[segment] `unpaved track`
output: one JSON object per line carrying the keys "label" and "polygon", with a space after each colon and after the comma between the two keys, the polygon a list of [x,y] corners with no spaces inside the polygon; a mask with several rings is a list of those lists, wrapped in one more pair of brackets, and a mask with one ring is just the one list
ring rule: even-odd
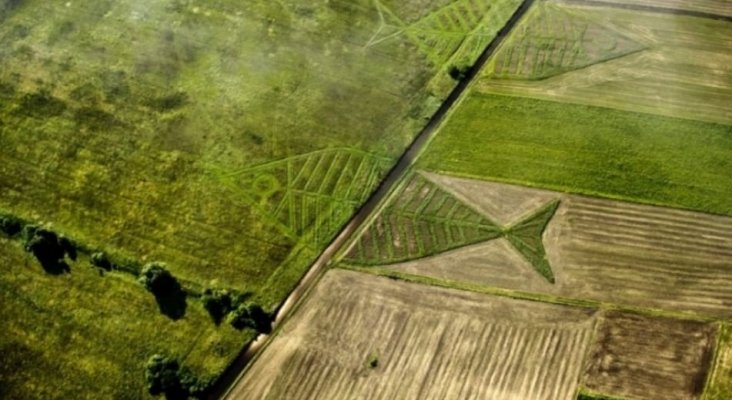
{"label": "unpaved track", "polygon": [[[467,73],[465,79],[459,82],[391,170],[378,188],[326,249],[322,253],[289,296],[276,312],[273,328],[277,328],[288,316],[295,306],[322,274],[333,257],[348,240],[351,235],[378,210],[379,206],[401,179],[437,131],[438,127],[452,108],[464,94],[471,83],[478,75],[491,56],[536,0],[524,0],[505,25],[482,53],[473,67]],[[240,379],[248,362],[267,344],[272,335],[260,335],[229,368],[222,376],[210,398],[237,398],[236,386]]]}

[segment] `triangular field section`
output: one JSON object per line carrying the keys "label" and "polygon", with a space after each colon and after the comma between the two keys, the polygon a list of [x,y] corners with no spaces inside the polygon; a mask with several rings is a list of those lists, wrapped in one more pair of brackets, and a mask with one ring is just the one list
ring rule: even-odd
{"label": "triangular field section", "polygon": [[528,80],[543,79],[570,71],[618,58],[645,49],[645,46],[618,32],[586,17],[573,13],[561,5],[546,3],[540,3],[525,22],[518,27],[488,66],[489,75],[494,78],[523,79]]}
{"label": "triangular field section", "polygon": [[503,237],[547,282],[554,283],[555,279],[550,265],[547,259],[542,237],[543,233],[559,206],[559,200],[554,199],[542,205],[510,227],[501,227],[473,206],[428,178],[431,174],[413,173],[400,193],[394,196],[385,208],[355,241],[343,259],[346,263],[362,265],[388,265],[418,259],[474,244],[489,241]]}
{"label": "triangular field section", "polygon": [[547,259],[542,237],[544,231],[559,206],[559,201],[557,200],[544,206],[525,219],[513,226],[505,232],[505,237],[524,258],[531,263],[535,270],[550,282],[554,283],[555,279],[550,265]]}
{"label": "triangular field section", "polygon": [[252,206],[270,223],[295,240],[304,239],[316,248],[328,243],[332,237],[371,193],[388,170],[391,162],[386,158],[348,148],[323,150],[291,157],[225,174],[215,174],[223,183],[245,202]]}
{"label": "triangular field section", "polygon": [[463,202],[419,174],[413,174],[403,189],[368,227],[346,255],[346,260],[363,265],[379,265],[395,263],[424,257],[467,245],[501,237],[501,230],[497,225]]}

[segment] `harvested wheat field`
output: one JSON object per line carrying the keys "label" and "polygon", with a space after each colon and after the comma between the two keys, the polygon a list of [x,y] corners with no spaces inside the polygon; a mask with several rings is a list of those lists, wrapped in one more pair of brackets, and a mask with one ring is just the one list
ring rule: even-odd
{"label": "harvested wheat field", "polygon": [[308,299],[252,365],[230,398],[285,399],[546,399],[573,399],[595,323],[594,311],[509,299],[403,282],[356,272],[336,269],[328,272]]}
{"label": "harvested wheat field", "polygon": [[603,6],[636,9],[641,9],[651,7],[663,8],[673,10],[677,13],[691,12],[694,13],[706,13],[721,17],[728,17],[732,16],[732,3],[728,0],[697,0],[693,1],[681,0],[586,0],[559,0],[562,2],[572,4],[586,4],[590,5],[595,4],[602,4]]}
{"label": "harvested wheat field", "polygon": [[624,398],[642,400],[675,400],[698,399],[704,387],[709,364],[712,359],[715,335],[717,330],[714,325],[699,322],[647,317],[624,313],[613,313],[602,316],[593,348],[593,352],[585,376],[584,385],[590,390]]}
{"label": "harvested wheat field", "polygon": [[[732,98],[731,57],[728,44],[732,38],[732,1],[633,0],[601,1],[570,0],[542,2],[513,34],[490,63],[478,85],[478,92],[521,96],[570,103],[592,105],[634,112],[641,112],[727,124],[732,122],[729,105]],[[675,7],[675,12],[647,12],[649,7]],[[697,13],[711,14],[700,18]]]}
{"label": "harvested wheat field", "polygon": [[[536,246],[542,246],[555,280],[553,285],[536,273],[528,259],[502,237],[479,241],[432,256],[386,266],[391,270],[460,282],[609,303],[699,314],[705,316],[732,317],[732,218],[680,210],[621,202],[429,173],[421,173],[426,179],[487,220],[501,221],[501,226],[511,226],[545,205],[559,200],[559,206],[542,232],[537,232]],[[521,211],[512,216],[493,206],[500,203],[511,205]],[[371,229],[362,236],[372,241],[389,239],[375,236]],[[359,265],[359,259],[346,257],[346,263]]]}

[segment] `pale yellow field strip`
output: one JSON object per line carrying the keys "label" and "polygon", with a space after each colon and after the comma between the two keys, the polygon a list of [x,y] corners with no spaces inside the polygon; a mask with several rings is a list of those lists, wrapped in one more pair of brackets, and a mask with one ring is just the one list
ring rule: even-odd
{"label": "pale yellow field strip", "polygon": [[694,11],[725,16],[732,16],[732,1],[726,0],[638,0],[603,0],[606,2],[621,5],[635,5],[657,7],[669,9]]}
{"label": "pale yellow field strip", "polygon": [[645,46],[645,50],[541,80],[516,80],[483,78],[477,87],[481,92],[513,95],[641,112],[713,122],[732,124],[732,54],[730,48],[732,41],[732,23],[698,18],[610,9],[575,7],[565,6],[576,16],[599,23]]}
{"label": "pale yellow field strip", "polygon": [[[314,292],[252,366],[231,398],[288,399],[573,399],[595,323],[594,312],[589,310],[509,299],[397,281],[347,270],[330,270],[316,288]],[[370,354],[379,360],[376,368],[366,365]]]}

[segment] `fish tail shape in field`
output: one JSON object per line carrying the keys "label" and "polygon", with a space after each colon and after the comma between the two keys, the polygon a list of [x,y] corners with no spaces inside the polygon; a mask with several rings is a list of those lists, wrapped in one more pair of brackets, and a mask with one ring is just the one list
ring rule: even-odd
{"label": "fish tail shape in field", "polygon": [[419,173],[415,173],[407,182],[401,192],[361,234],[343,258],[346,262],[358,265],[390,265],[418,259],[460,249],[467,246],[504,238],[543,277],[550,283],[555,283],[555,278],[547,258],[542,239],[543,232],[557,209],[560,201],[554,199],[512,225],[502,227],[472,205]]}
{"label": "fish tail shape in field", "polygon": [[526,218],[514,225],[504,232],[504,236],[512,245],[526,260],[530,262],[534,269],[551,283],[556,282],[550,265],[546,257],[546,253],[542,239],[543,232],[555,213],[559,205],[559,201],[555,200],[535,212]]}

